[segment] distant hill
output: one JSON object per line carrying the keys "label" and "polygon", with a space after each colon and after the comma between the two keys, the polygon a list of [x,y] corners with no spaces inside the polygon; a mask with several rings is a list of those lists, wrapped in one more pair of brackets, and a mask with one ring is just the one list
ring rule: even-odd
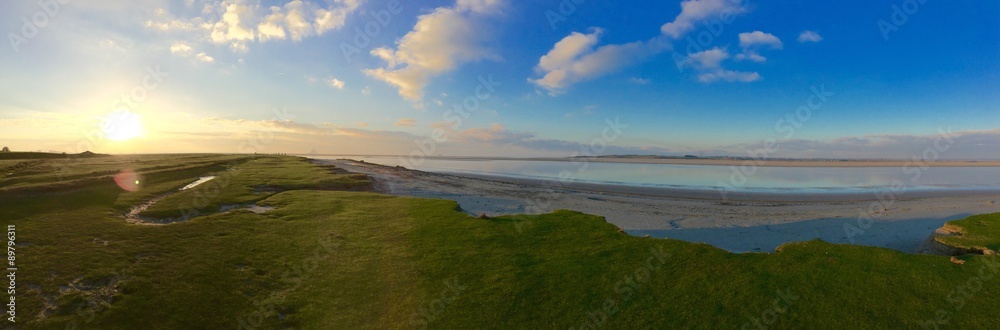
{"label": "distant hill", "polygon": [[25,159],[54,159],[70,157],[92,158],[97,157],[108,157],[112,155],[95,153],[88,151],[77,154],[54,153],[40,152],[0,152],[0,160]]}

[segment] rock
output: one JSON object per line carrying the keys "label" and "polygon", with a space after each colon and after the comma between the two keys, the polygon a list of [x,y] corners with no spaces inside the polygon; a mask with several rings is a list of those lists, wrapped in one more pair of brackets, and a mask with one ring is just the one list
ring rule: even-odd
{"label": "rock", "polygon": [[482,213],[476,218],[479,219],[489,219],[489,217],[485,214],[487,213]]}
{"label": "rock", "polygon": [[964,264],[966,262],[963,260],[957,259],[956,257],[952,256],[950,259],[951,262],[955,264],[960,265]]}
{"label": "rock", "polygon": [[997,255],[997,252],[993,250],[989,249],[985,249],[984,251],[983,249],[983,255],[989,255],[987,256]]}

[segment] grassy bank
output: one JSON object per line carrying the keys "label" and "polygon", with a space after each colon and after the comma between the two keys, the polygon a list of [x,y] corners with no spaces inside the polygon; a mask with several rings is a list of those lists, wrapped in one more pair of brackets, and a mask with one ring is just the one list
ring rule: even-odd
{"label": "grassy bank", "polygon": [[[74,180],[94,180],[81,188],[43,190],[59,178],[29,171],[0,180],[0,216],[18,229],[18,325],[25,328],[162,329],[191,328],[554,328],[604,327],[609,328],[915,328],[923,326],[973,329],[994,328],[1000,325],[999,258],[986,256],[964,256],[960,266],[941,256],[911,255],[880,248],[830,244],[818,241],[788,244],[772,254],[732,254],[703,244],[627,236],[599,217],[566,210],[544,215],[474,219],[458,211],[456,202],[387,196],[364,191],[369,185],[368,179],[291,157],[261,157],[194,155],[182,160],[166,157],[141,159],[116,158],[117,166],[102,158],[79,162]],[[173,216],[193,207],[204,215],[163,227],[126,224],[120,215],[139,202],[173,191],[206,174],[218,177],[192,190],[171,195],[147,211],[147,215]],[[997,242],[998,215],[975,218],[975,226],[959,222],[971,238],[980,233],[985,241]],[[108,178],[126,167],[145,173],[142,190],[127,193]],[[244,211],[212,213],[223,205],[250,203],[276,207],[262,215]]]}

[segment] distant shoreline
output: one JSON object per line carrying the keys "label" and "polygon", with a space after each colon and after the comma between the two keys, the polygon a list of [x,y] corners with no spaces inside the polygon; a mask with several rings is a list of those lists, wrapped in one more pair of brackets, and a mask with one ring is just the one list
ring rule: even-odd
{"label": "distant shoreline", "polygon": [[1000,161],[962,161],[944,160],[929,162],[894,160],[846,160],[842,161],[826,160],[781,160],[729,159],[653,159],[631,158],[595,157],[575,158],[562,159],[566,161],[583,161],[614,163],[660,164],[683,165],[737,166],[750,164],[765,167],[901,167],[905,166],[958,167],[1000,167]]}
{"label": "distant shoreline", "polygon": [[[780,160],[696,158],[687,159],[683,158],[641,158],[619,157],[584,157],[572,158],[538,157],[523,158],[507,157],[463,157],[429,156],[425,159],[479,161],[537,161],[570,162],[620,163],[643,164],[689,165],[722,166],[740,166],[745,165],[765,167],[905,167],[920,167],[924,166],[937,167],[1000,167],[1000,160],[942,160],[927,162],[908,160],[803,160],[780,159]],[[382,158],[403,157],[405,156],[381,155],[299,155],[307,157],[361,157]]]}
{"label": "distant shoreline", "polygon": [[[462,174],[435,173],[365,162],[312,158],[316,162],[335,166],[351,172],[371,175],[376,191],[392,195],[453,200],[459,203],[461,210],[472,215],[538,214],[563,209],[603,216],[609,222],[632,234],[674,238],[694,242],[705,242],[733,252],[772,251],[781,244],[818,238],[835,243],[885,247],[909,253],[917,252],[935,230],[949,221],[977,214],[998,212],[1000,201],[996,191],[906,191],[887,201],[879,201],[880,195],[873,193],[780,194],[760,192],[729,192],[725,199],[718,190],[700,190],[628,186]],[[870,227],[852,241],[844,233],[847,225]]]}

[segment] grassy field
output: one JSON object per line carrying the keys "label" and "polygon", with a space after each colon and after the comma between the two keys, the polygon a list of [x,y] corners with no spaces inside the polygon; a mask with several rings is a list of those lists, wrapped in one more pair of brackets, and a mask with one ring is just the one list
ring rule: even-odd
{"label": "grassy field", "polygon": [[[222,155],[170,155],[82,159],[62,168],[52,159],[0,179],[0,218],[17,227],[17,325],[22,328],[80,329],[277,328],[334,329],[373,328],[703,328],[817,328],[932,328],[983,329],[1000,327],[1000,259],[991,256],[963,255],[964,264],[954,264],[946,256],[912,255],[879,248],[829,244],[820,241],[786,244],[773,254],[732,254],[704,244],[627,236],[599,217],[565,210],[543,215],[475,219],[458,211],[456,202],[388,196],[364,191],[371,187],[368,179],[293,157]],[[1000,240],[1000,215],[994,214],[951,223],[966,234],[949,238],[949,244],[996,247]],[[128,225],[121,216],[134,205],[170,193],[206,174],[218,176],[199,187],[170,195],[143,213],[148,216],[166,217],[200,214],[187,221],[166,225]],[[110,178],[126,167],[142,174],[141,190],[124,192]],[[262,215],[242,210],[216,213],[222,205],[253,203],[276,207]]]}

